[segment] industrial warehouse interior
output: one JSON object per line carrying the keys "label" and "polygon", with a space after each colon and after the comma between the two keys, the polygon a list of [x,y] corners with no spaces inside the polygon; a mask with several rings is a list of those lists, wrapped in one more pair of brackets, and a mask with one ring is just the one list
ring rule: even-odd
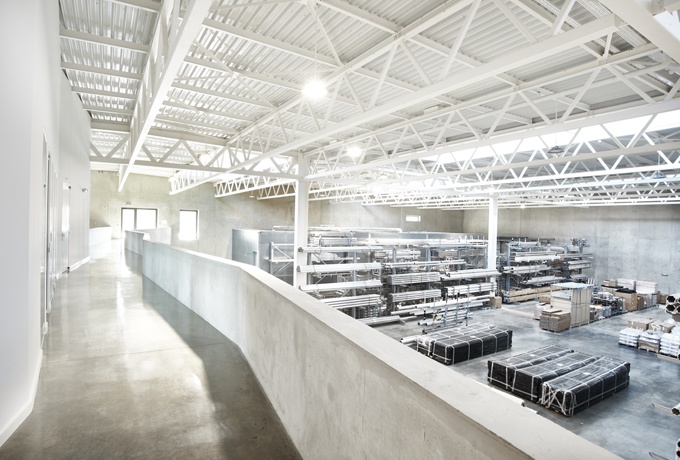
{"label": "industrial warehouse interior", "polygon": [[101,0],[20,1],[0,4],[3,167],[0,182],[3,214],[0,333],[0,459],[131,458],[253,458],[680,459],[680,45],[680,0]]}

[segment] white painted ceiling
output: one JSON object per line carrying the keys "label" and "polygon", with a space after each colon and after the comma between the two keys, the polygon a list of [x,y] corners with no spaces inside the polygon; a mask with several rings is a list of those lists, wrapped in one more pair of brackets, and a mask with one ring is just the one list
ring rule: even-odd
{"label": "white painted ceiling", "polygon": [[[447,209],[485,208],[490,194],[498,194],[500,207],[579,206],[680,203],[680,27],[677,0],[299,0],[165,0],[60,0],[62,67],[92,118],[92,168],[119,170],[121,190],[130,172],[168,176],[173,194],[213,181],[217,197],[246,192],[264,199],[294,195],[297,180],[310,181],[310,199]],[[328,92],[322,99],[310,100],[300,93],[305,83],[316,76],[324,82]],[[350,156],[349,147],[359,147],[360,156]]]}

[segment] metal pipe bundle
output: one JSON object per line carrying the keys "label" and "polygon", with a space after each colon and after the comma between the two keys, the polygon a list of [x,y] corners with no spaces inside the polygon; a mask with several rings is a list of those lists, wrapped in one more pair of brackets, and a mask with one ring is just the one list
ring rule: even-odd
{"label": "metal pipe bundle", "polygon": [[365,281],[357,281],[333,283],[326,283],[300,286],[300,289],[305,292],[318,292],[353,289],[374,288],[383,286],[380,280],[367,280]]}
{"label": "metal pipe bundle", "polygon": [[454,297],[457,295],[465,294],[465,295],[473,293],[492,291],[494,290],[494,283],[479,283],[460,285],[456,286],[448,287],[448,297]]}
{"label": "metal pipe bundle", "polygon": [[537,272],[549,269],[548,265],[543,264],[538,265],[516,266],[503,266],[503,273],[519,274]]}
{"label": "metal pipe bundle", "polygon": [[357,271],[368,271],[381,269],[381,263],[355,263],[353,264],[323,264],[303,265],[297,266],[297,271],[301,273],[333,273]]}
{"label": "metal pipe bundle", "polygon": [[501,275],[497,270],[493,269],[470,269],[466,270],[460,270],[455,272],[449,273],[441,277],[442,281],[446,281],[476,278],[493,277]]}
{"label": "metal pipe bundle", "polygon": [[385,316],[384,317],[362,318],[358,320],[364,324],[371,326],[375,326],[389,323],[400,322],[401,320],[399,317]]}
{"label": "metal pipe bundle", "polygon": [[422,300],[429,298],[439,298],[441,295],[441,289],[429,289],[431,290],[410,291],[399,293],[394,293],[388,294],[388,298],[392,303],[409,301]]}
{"label": "metal pipe bundle", "polygon": [[340,309],[363,307],[377,306],[381,304],[380,295],[374,294],[368,294],[370,295],[365,295],[346,297],[319,299],[331,308]]}
{"label": "metal pipe bundle", "polygon": [[357,252],[378,250],[382,250],[384,248],[381,246],[330,246],[326,247],[313,246],[309,247],[299,247],[298,252],[314,253],[337,252]]}
{"label": "metal pipe bundle", "polygon": [[536,277],[531,279],[526,282],[526,284],[546,284],[562,280],[564,278],[553,276],[545,276],[543,277]]}
{"label": "metal pipe bundle", "polygon": [[383,264],[383,268],[387,269],[396,268],[421,267],[433,266],[450,265],[456,265],[465,263],[465,260],[444,260],[446,261],[426,262],[411,261],[403,262],[389,262]]}
{"label": "metal pipe bundle", "polygon": [[559,258],[557,254],[551,251],[541,251],[537,252],[515,253],[512,259],[517,262],[543,261],[544,260],[555,260]]}
{"label": "metal pipe bundle", "polygon": [[440,282],[440,274],[437,272],[420,272],[418,273],[409,273],[388,275],[386,278],[387,285],[395,285],[414,284],[434,282]]}
{"label": "metal pipe bundle", "polygon": [[672,315],[680,315],[680,293],[676,293],[678,294],[668,295],[666,299],[666,312]]}

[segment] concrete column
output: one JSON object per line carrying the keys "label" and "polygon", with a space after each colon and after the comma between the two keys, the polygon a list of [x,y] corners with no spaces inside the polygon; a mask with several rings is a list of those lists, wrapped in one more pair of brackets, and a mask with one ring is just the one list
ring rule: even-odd
{"label": "concrete column", "polygon": [[487,269],[496,269],[497,237],[498,215],[498,195],[492,195],[489,200],[488,225],[488,230],[487,232],[488,238]]}
{"label": "concrete column", "polygon": [[[295,201],[294,232],[294,261],[295,267],[293,283],[293,287],[298,287],[306,284],[306,274],[297,272],[298,265],[307,265],[307,257],[306,253],[299,252],[298,248],[308,245],[308,214],[309,192],[309,181],[299,179],[296,183]],[[298,173],[301,178],[308,174],[308,169],[307,164],[302,154],[299,154],[298,161]]]}

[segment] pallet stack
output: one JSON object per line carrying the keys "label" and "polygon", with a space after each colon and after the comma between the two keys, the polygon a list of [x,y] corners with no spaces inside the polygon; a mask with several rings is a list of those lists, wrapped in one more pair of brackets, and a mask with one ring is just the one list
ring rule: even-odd
{"label": "pallet stack", "polygon": [[542,311],[540,319],[540,325],[541,329],[553,332],[559,332],[570,329],[571,325],[571,316],[570,312],[566,312],[555,308],[547,309]]}

